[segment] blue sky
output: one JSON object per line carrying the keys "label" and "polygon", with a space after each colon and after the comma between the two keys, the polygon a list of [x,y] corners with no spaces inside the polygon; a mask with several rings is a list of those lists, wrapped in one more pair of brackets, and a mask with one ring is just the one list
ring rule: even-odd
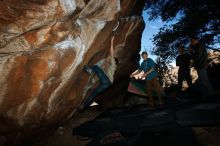
{"label": "blue sky", "polygon": [[155,20],[151,21],[148,20],[149,16],[146,11],[145,12],[144,10],[142,15],[144,19],[145,23],[145,27],[144,31],[142,35],[141,46],[141,52],[143,51],[147,51],[150,55],[150,57],[154,59],[157,57],[153,55],[151,53],[153,47],[153,43],[152,41],[153,35],[158,33],[159,32],[159,28],[161,28],[165,23],[161,21],[161,19],[159,18]]}
{"label": "blue sky", "polygon": [[[158,18],[154,20],[149,21],[149,13],[148,15],[147,11],[143,11],[143,13],[142,15],[144,19],[145,23],[145,28],[142,35],[141,46],[141,52],[143,51],[147,51],[149,55],[149,57],[155,60],[157,56],[153,55],[151,52],[154,46],[152,40],[153,36],[159,32],[159,29],[165,25],[170,25],[176,23],[181,16],[180,14],[177,14],[177,16],[174,20],[167,22],[162,22],[161,18]],[[171,62],[172,66],[175,66],[175,61]],[[142,62],[142,59],[139,61]]]}
{"label": "blue sky", "polygon": [[154,46],[152,41],[153,35],[158,33],[160,28],[164,26],[166,23],[166,25],[170,25],[177,22],[177,21],[180,17],[180,15],[177,15],[177,18],[175,20],[168,22],[161,22],[163,21],[159,18],[156,19],[151,21],[147,20],[149,19],[149,13],[148,15],[147,11],[143,11],[143,14],[142,15],[144,19],[145,23],[145,27],[144,31],[142,35],[141,46],[142,46],[141,48],[141,52],[143,51],[147,51],[150,55],[149,57],[155,60],[156,58],[157,57],[152,54],[151,53],[153,46]]}

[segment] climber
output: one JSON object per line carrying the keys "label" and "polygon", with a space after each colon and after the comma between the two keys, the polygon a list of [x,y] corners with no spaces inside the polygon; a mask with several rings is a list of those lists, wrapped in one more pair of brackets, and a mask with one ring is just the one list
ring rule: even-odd
{"label": "climber", "polygon": [[189,87],[192,87],[192,79],[190,73],[190,65],[191,57],[187,52],[186,54],[184,46],[180,45],[179,44],[178,51],[179,49],[179,54],[176,59],[176,66],[179,66],[178,75],[178,87],[181,92],[182,88],[182,84],[185,79]]}
{"label": "climber", "polygon": [[159,83],[157,78],[157,74],[155,68],[155,62],[150,58],[148,58],[148,53],[146,52],[142,52],[141,57],[142,55],[143,61],[140,67],[137,72],[131,74],[130,77],[131,78],[132,78],[136,75],[144,71],[142,78],[145,78],[146,82],[147,94],[149,98],[149,105],[153,107],[155,106],[155,102],[152,96],[152,87],[154,87],[157,93],[158,99],[159,97],[159,101],[158,103],[159,105],[163,105],[162,94],[162,89]]}
{"label": "climber", "polygon": [[94,100],[94,99],[97,95],[105,90],[110,87],[114,80],[114,74],[116,70],[116,68],[118,64],[118,60],[115,56],[114,58],[114,47],[113,49],[114,43],[113,45],[114,39],[114,35],[111,39],[110,55],[110,56],[106,58],[101,60],[94,65],[90,67],[86,65],[84,66],[84,70],[91,75],[94,73],[96,74],[98,78],[100,83],[99,84],[97,88],[95,89],[94,90],[89,97],[86,97],[83,101],[80,107],[79,106],[79,111],[82,111],[91,104]]}

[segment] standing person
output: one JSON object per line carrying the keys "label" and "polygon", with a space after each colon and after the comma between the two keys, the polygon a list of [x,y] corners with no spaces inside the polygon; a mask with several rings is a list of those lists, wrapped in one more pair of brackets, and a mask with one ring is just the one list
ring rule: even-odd
{"label": "standing person", "polygon": [[178,75],[178,85],[180,92],[182,89],[182,84],[184,80],[186,81],[189,87],[192,87],[192,79],[190,73],[190,65],[191,57],[187,52],[186,54],[184,46],[180,45],[178,48],[179,52],[179,54],[176,59],[176,66],[179,66]]}
{"label": "standing person", "polygon": [[198,84],[200,89],[199,89],[201,93],[205,96],[211,96],[213,94],[213,90],[208,78],[207,72],[208,58],[208,54],[206,49],[204,45],[200,42],[199,42],[198,38],[194,37],[192,38],[191,39],[191,52],[193,59],[193,63],[194,67],[197,71],[198,75]]}
{"label": "standing person", "polygon": [[100,82],[98,87],[92,92],[90,96],[86,97],[83,101],[80,107],[79,106],[79,111],[81,111],[90,105],[94,100],[94,99],[97,95],[105,90],[110,87],[114,80],[114,74],[116,70],[118,64],[118,60],[115,56],[114,58],[114,47],[113,49],[114,43],[113,45],[114,39],[114,35],[111,39],[110,56],[106,58],[101,60],[97,63],[94,65],[90,67],[86,65],[85,64],[84,69],[87,73],[91,74],[95,73],[97,76]]}
{"label": "standing person", "polygon": [[144,71],[144,73],[142,77],[145,78],[146,82],[147,93],[149,98],[149,102],[150,106],[154,107],[155,106],[155,102],[152,96],[152,87],[154,87],[156,91],[157,95],[159,99],[159,105],[162,105],[163,103],[161,92],[161,88],[159,83],[157,79],[157,74],[155,68],[155,62],[150,58],[148,58],[148,53],[146,52],[142,52],[141,57],[142,55],[143,61],[140,67],[137,72],[131,74],[130,77],[132,78],[136,75]]}

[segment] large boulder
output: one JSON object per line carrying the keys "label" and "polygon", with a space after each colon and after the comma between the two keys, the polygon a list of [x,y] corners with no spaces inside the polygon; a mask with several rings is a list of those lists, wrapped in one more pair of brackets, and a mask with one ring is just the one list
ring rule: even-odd
{"label": "large boulder", "polygon": [[107,93],[103,93],[102,98],[110,99],[112,100],[119,96],[126,87],[128,74],[138,65],[138,53],[140,49],[141,39],[141,35],[144,28],[144,23],[141,14],[144,4],[144,0],[76,0],[2,0],[0,3],[0,100],[0,135],[6,136],[6,142],[11,137],[18,139],[28,136],[33,137],[44,131],[69,119],[74,113],[89,90],[96,83],[91,83],[89,75],[82,70],[84,64],[91,65],[102,59],[107,57],[110,44],[110,39],[112,35],[112,30],[120,23],[115,33],[114,51],[119,60],[119,65],[115,75],[115,83]]}

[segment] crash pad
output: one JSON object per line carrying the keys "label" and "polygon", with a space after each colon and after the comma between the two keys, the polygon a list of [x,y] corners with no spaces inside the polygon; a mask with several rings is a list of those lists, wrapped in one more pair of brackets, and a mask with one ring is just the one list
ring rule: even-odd
{"label": "crash pad", "polygon": [[[144,96],[148,96],[146,92],[147,91],[147,87],[144,80],[131,80],[129,83],[128,88],[128,92],[139,95]],[[155,96],[157,95],[155,90],[153,89],[152,91],[152,95]]]}

